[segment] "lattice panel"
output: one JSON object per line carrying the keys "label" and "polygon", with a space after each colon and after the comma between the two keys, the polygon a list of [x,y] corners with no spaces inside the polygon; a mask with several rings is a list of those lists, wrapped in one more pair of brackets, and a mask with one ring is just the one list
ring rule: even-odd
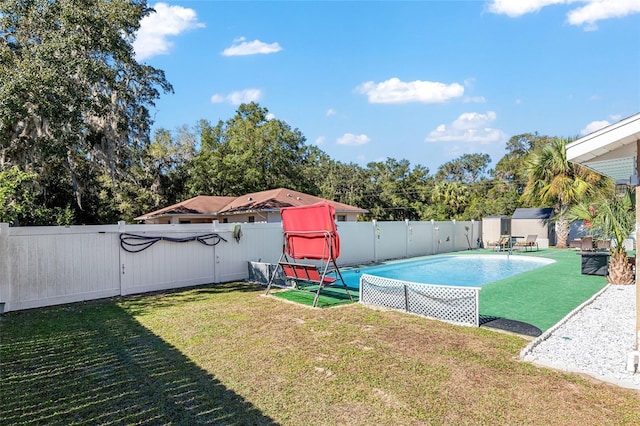
{"label": "lattice panel", "polygon": [[361,277],[361,290],[360,301],[364,304],[374,305],[379,306],[402,310],[406,310],[406,301],[404,288],[402,286],[378,285],[371,280],[363,281]]}
{"label": "lattice panel", "polygon": [[363,274],[361,278],[361,302],[364,304],[380,306],[409,312],[444,321],[477,326],[479,322],[479,305],[478,300],[479,288],[431,285],[406,282]]}

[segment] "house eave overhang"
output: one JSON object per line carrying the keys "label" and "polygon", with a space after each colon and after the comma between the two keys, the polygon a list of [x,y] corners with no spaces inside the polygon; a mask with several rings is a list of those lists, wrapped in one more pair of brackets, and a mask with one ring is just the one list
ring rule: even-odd
{"label": "house eave overhang", "polygon": [[566,153],[568,161],[581,165],[616,180],[621,179],[629,180],[630,176],[636,174],[637,143],[640,139],[640,113],[639,113],[576,140],[566,146]]}
{"label": "house eave overhang", "polygon": [[281,211],[278,209],[240,209],[236,210],[233,210],[220,212],[219,215],[222,216],[231,216],[245,214],[250,214],[273,213],[278,213]]}
{"label": "house eave overhang", "polygon": [[[254,209],[233,210],[225,212],[220,212],[219,215],[222,216],[229,216],[241,214],[266,213],[280,213],[280,208],[273,209],[260,209],[252,210]],[[340,213],[341,214],[365,214],[369,211],[365,209],[355,210],[339,210],[335,209],[336,214]]]}
{"label": "house eave overhang", "polygon": [[191,218],[214,217],[220,214],[216,212],[206,213],[187,213],[171,212],[167,212],[169,213],[164,213],[156,215],[140,216],[133,219],[139,221],[147,220],[151,220],[158,219],[166,217],[172,217]]}

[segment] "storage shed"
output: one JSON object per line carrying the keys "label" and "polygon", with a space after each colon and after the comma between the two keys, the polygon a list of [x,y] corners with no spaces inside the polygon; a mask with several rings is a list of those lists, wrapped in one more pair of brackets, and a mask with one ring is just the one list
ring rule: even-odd
{"label": "storage shed", "polygon": [[511,219],[507,216],[487,216],[482,219],[482,240],[484,247],[488,247],[490,243],[498,241],[501,235],[511,235]]}
{"label": "storage shed", "polygon": [[551,221],[553,214],[553,208],[517,208],[511,219],[511,235],[518,238],[518,240],[526,238],[529,235],[537,235],[537,241],[539,248],[546,248],[555,245],[555,230],[554,225]]}

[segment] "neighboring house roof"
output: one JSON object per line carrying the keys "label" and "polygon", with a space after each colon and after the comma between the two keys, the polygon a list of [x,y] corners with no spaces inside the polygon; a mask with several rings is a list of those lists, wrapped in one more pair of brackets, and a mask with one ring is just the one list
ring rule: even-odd
{"label": "neighboring house roof", "polygon": [[[135,218],[135,220],[145,220],[162,216],[175,215],[229,215],[249,212],[270,211],[277,212],[284,207],[291,207],[314,204],[325,199],[285,188],[279,188],[271,190],[252,193],[236,197],[198,196],[182,202]],[[334,206],[336,213],[351,213],[360,214],[367,213],[367,210],[329,200],[325,200]]]}
{"label": "neighboring house roof", "polygon": [[214,215],[219,214],[220,210],[230,202],[236,199],[236,197],[210,196],[197,196],[187,200],[140,216],[135,218],[135,220],[143,220],[170,215],[191,215],[189,214],[200,215],[205,214]]}
{"label": "neighboring house roof", "polygon": [[[226,206],[220,213],[227,214],[254,211],[278,211],[284,207],[293,207],[313,204],[325,200],[322,198],[284,188],[276,189],[247,194],[237,198]],[[337,213],[366,213],[367,210],[341,203],[335,202],[330,200],[326,200],[333,205]]]}
{"label": "neighboring house roof", "polygon": [[540,219],[544,220],[546,219],[550,219],[553,214],[553,208],[517,208],[512,216],[512,219]]}

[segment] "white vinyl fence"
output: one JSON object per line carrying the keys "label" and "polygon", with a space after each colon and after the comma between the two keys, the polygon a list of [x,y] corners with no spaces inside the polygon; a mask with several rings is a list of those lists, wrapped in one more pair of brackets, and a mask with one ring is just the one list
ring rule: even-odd
{"label": "white vinyl fence", "polygon": [[[12,227],[0,222],[0,313],[5,312],[101,298],[247,279],[249,274],[248,261],[276,263],[282,252],[282,228],[280,223],[145,225],[131,225],[121,222],[116,225],[55,227]],[[481,222],[339,222],[338,229],[341,241],[341,255],[337,262],[341,266],[363,264],[382,260],[403,258],[463,250],[475,246],[474,241],[481,233]],[[232,232],[237,225],[241,227],[241,236],[237,241]]]}

